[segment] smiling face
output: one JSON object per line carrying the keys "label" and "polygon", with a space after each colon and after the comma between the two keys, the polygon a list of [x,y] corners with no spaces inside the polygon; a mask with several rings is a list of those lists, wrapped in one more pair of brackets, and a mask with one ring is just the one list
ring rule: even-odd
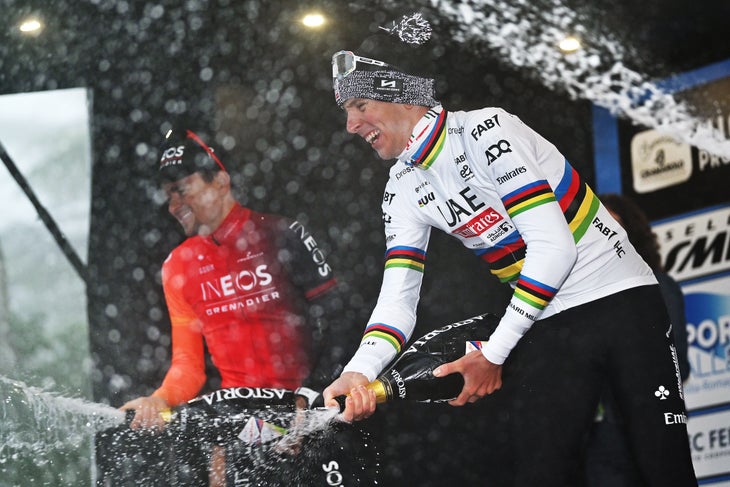
{"label": "smiling face", "polygon": [[198,171],[177,181],[164,183],[162,188],[168,199],[168,211],[178,220],[187,236],[200,235],[205,236],[213,232],[221,223],[230,210],[231,206],[230,181],[227,173],[223,171],[218,171],[211,181],[207,182]]}
{"label": "smiling face", "polygon": [[351,98],[342,105],[347,115],[346,128],[348,132],[359,135],[377,152],[380,158],[386,160],[395,158],[402,153],[406,146],[416,123],[429,108],[424,107],[386,102],[363,98]]}

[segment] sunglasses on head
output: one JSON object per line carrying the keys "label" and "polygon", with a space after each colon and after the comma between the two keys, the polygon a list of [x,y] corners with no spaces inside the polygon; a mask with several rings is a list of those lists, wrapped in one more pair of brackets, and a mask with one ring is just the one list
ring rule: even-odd
{"label": "sunglasses on head", "polygon": [[352,51],[343,51],[336,52],[332,57],[333,79],[340,80],[346,77],[356,70],[376,70],[380,68],[389,68],[394,70],[398,70],[397,68],[384,62],[368,58],[355,55]]}
{"label": "sunglasses on head", "polygon": [[198,146],[209,155],[212,160],[217,164],[222,171],[226,171],[226,168],[218,157],[213,148],[209,146],[194,132],[188,129],[169,129],[165,136],[165,142],[172,140],[175,141],[182,141],[186,139],[190,139]]}

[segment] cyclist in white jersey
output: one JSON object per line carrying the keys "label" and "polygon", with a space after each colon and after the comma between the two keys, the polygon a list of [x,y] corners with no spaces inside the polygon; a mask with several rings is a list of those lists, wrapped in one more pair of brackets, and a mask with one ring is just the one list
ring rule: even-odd
{"label": "cyclist in white jersey", "polygon": [[481,351],[475,351],[434,371],[438,376],[461,372],[466,382],[461,394],[449,403],[458,407],[498,391],[509,411],[511,443],[484,453],[500,457],[500,468],[489,485],[568,486],[577,479],[583,442],[604,384],[610,385],[626,418],[636,460],[647,484],[659,487],[696,485],[688,444],[684,401],[669,321],[654,274],[630,244],[625,232],[556,147],[511,114],[499,108],[449,112],[435,100],[433,79],[412,75],[380,60],[341,51],[332,56],[336,103],[347,113],[346,129],[364,139],[382,159],[394,159],[382,202],[386,246],[384,275],[380,293],[359,348],[340,377],[323,392],[328,404],[336,404],[334,397],[348,393],[343,418],[360,421],[375,411],[375,394],[365,388],[402,349],[413,332],[431,227],[447,231],[489,264],[492,273],[515,290],[496,330]]}

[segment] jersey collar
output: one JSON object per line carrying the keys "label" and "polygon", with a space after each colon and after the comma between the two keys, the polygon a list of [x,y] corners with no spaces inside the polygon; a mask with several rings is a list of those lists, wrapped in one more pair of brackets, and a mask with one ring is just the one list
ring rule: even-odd
{"label": "jersey collar", "polygon": [[238,203],[236,203],[219,227],[210,235],[211,240],[218,245],[234,245],[239,237],[244,225],[250,219],[251,210],[242,206]]}
{"label": "jersey collar", "polygon": [[407,165],[428,169],[438,156],[443,148],[446,138],[446,118],[447,112],[441,105],[437,105],[429,110],[417,123],[406,147],[398,158]]}

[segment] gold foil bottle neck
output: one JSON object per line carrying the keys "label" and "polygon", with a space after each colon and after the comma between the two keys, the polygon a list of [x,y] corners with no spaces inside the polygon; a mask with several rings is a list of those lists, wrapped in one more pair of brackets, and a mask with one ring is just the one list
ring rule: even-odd
{"label": "gold foil bottle neck", "polygon": [[175,416],[175,413],[170,408],[162,410],[159,413],[160,417],[166,422],[170,422]]}
{"label": "gold foil bottle neck", "polygon": [[385,403],[393,395],[389,393],[389,388],[387,384],[379,379],[377,379],[372,382],[366,385],[366,388],[374,391],[376,395],[376,403]]}

